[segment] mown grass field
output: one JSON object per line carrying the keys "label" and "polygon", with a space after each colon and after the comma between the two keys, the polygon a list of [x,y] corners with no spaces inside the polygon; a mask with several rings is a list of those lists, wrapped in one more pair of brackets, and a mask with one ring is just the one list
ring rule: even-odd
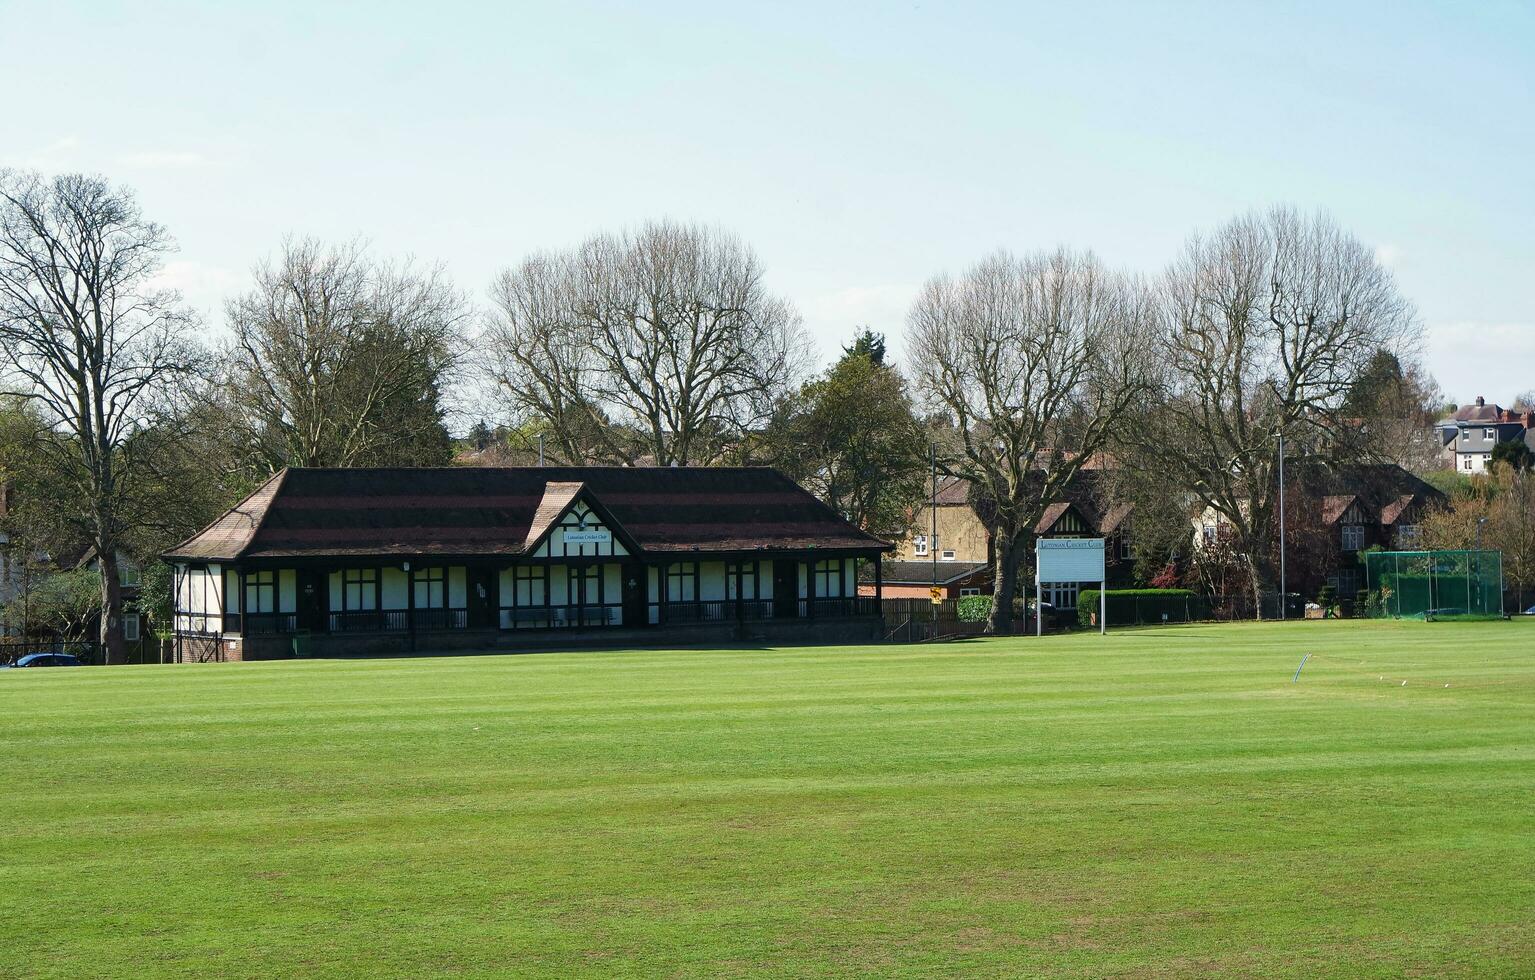
{"label": "mown grass field", "polygon": [[[1346,622],[1193,627],[933,646],[607,653],[0,672],[5,761],[0,762],[0,976],[838,975],[1529,975],[1535,971],[1535,623],[1413,624]],[[1297,685],[1290,677],[1306,651],[1315,653]]]}

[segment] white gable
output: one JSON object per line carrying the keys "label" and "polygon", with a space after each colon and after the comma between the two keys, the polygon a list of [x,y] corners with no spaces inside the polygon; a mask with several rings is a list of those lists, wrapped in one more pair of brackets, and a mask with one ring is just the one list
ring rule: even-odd
{"label": "white gable", "polygon": [[630,554],[612,531],[587,504],[585,500],[578,498],[534,552],[534,557],[547,558],[603,557],[624,556]]}

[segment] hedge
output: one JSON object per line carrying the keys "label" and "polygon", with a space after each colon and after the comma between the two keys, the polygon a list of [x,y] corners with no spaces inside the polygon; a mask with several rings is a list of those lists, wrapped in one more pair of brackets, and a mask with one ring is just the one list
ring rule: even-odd
{"label": "hedge", "polygon": [[986,620],[990,613],[993,601],[991,596],[985,595],[972,595],[959,598],[957,605],[957,619],[962,622],[982,622]]}
{"label": "hedge", "polygon": [[[1166,622],[1188,622],[1208,617],[1206,601],[1192,591],[1185,589],[1147,589],[1110,589],[1104,593],[1108,624],[1113,625],[1125,625]],[[1079,593],[1077,610],[1079,626],[1096,627],[1095,619],[1099,610],[1099,589],[1084,589]]]}

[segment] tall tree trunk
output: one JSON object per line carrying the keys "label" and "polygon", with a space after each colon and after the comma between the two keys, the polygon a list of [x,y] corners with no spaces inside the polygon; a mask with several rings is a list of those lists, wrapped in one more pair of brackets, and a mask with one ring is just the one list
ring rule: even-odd
{"label": "tall tree trunk", "polygon": [[99,625],[99,639],[106,665],[115,665],[127,663],[126,650],[121,626],[122,614],[122,592],[119,567],[115,550],[105,548],[99,556],[102,601]]}
{"label": "tall tree trunk", "polygon": [[999,525],[994,538],[994,582],[993,603],[987,619],[986,632],[990,634],[1004,635],[1012,633],[1012,608],[1017,586],[1017,574],[1021,556],[1017,546],[1015,526],[1009,523]]}

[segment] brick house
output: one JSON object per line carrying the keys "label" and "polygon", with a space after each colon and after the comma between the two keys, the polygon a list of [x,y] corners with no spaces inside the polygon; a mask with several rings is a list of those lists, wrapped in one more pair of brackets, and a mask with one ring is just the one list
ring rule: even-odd
{"label": "brick house", "polygon": [[[886,564],[885,582],[890,583],[892,573],[909,566],[913,585],[920,585],[923,597],[932,583],[931,562],[936,550],[943,587],[953,585],[954,595],[991,593],[995,554],[988,502],[973,491],[969,482],[955,476],[941,480],[932,501],[921,506],[913,517],[913,532],[896,545],[895,561]],[[1099,468],[1085,468],[1069,483],[1057,499],[1048,504],[1024,546],[1025,553],[1020,564],[1020,582],[1033,582],[1033,537],[1103,537],[1106,542],[1106,569],[1110,586],[1129,584],[1133,573],[1132,505],[1108,502],[1107,473]],[[1073,610],[1083,583],[1044,583],[1045,599],[1063,611]],[[965,572],[957,577],[943,575],[947,566]],[[931,532],[936,502],[937,538]]]}

